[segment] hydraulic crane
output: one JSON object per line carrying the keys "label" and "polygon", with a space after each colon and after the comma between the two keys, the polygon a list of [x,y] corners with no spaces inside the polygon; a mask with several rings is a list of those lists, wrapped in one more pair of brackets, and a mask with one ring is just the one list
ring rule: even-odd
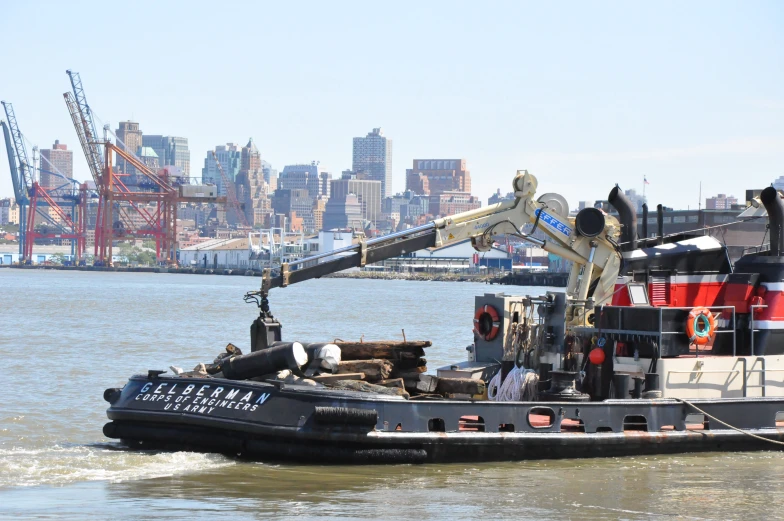
{"label": "hydraulic crane", "polygon": [[[593,309],[610,301],[621,265],[622,254],[617,241],[621,234],[621,227],[616,219],[595,208],[582,209],[575,217],[569,217],[564,198],[556,194],[545,194],[534,200],[538,183],[537,179],[526,171],[518,171],[513,182],[515,199],[435,220],[427,224],[381,237],[365,240],[353,245],[281,265],[279,273],[274,275],[270,269],[263,270],[261,289],[246,296],[246,300],[258,302],[262,314],[254,324],[257,340],[263,345],[280,339],[280,325],[270,313],[268,295],[271,288],[283,287],[354,267],[358,267],[429,247],[439,247],[469,239],[477,251],[488,251],[492,246],[494,236],[503,234],[515,236],[534,244],[573,263],[566,292],[565,322],[567,328],[584,322]],[[549,238],[544,240],[533,237],[533,231],[539,229]],[[522,229],[527,224],[533,224],[532,232],[524,233]]]}
{"label": "hydraulic crane", "polygon": [[215,151],[213,149],[211,152],[215,161],[221,177],[222,183],[226,190],[228,204],[234,211],[237,221],[241,223],[244,227],[248,228],[249,224],[244,212],[237,198],[235,189],[234,188],[234,184],[225,173],[217,156]]}

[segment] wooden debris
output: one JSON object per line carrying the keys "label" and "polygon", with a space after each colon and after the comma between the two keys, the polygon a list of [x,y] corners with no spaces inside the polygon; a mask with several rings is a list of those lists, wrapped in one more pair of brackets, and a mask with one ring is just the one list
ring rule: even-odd
{"label": "wooden debris", "polygon": [[395,387],[386,387],[379,385],[375,385],[364,381],[348,380],[341,380],[335,382],[330,385],[332,389],[357,391],[364,392],[370,392],[380,394],[397,396],[401,396],[405,398],[409,398],[409,393],[402,389]]}
{"label": "wooden debris", "polygon": [[437,393],[442,394],[458,394],[479,395],[484,394],[486,387],[484,381],[467,378],[437,378]]}
{"label": "wooden debris", "polygon": [[417,367],[403,370],[396,368],[391,372],[391,378],[418,379],[420,374],[425,373],[427,369],[426,365],[421,367]]}
{"label": "wooden debris", "polygon": [[326,375],[313,376],[309,378],[320,383],[326,384],[330,384],[340,380],[365,380],[365,374],[360,372],[361,373],[350,373]]}
{"label": "wooden debris", "polygon": [[355,360],[378,359],[398,360],[402,358],[418,358],[424,355],[424,348],[428,347],[432,345],[430,341],[413,341],[409,342],[389,341],[365,342],[343,342],[339,341],[334,343],[341,349],[341,360]]}
{"label": "wooden debris", "polygon": [[401,378],[391,379],[381,380],[375,383],[379,385],[386,387],[396,387],[405,390],[404,380]]}
{"label": "wooden debris", "polygon": [[372,382],[389,378],[394,366],[389,360],[375,359],[368,360],[357,360],[341,361],[338,365],[338,369],[337,374],[354,373],[364,373],[367,380]]}

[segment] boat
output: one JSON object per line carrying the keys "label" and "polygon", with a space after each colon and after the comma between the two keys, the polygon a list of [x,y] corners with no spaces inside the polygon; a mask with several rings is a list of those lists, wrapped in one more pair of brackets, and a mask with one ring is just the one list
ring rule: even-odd
{"label": "boat", "polygon": [[[619,217],[596,208],[585,208],[572,217],[564,197],[550,192],[536,198],[537,178],[520,170],[513,181],[516,199],[436,220],[424,225],[290,263],[263,272],[261,288],[245,296],[259,306],[259,316],[251,326],[251,353],[243,354],[232,345],[212,363],[191,372],[153,370],[131,377],[123,387],[107,389],[103,396],[110,404],[103,433],[130,448],[211,451],[249,459],[336,463],[431,463],[618,456],[715,451],[781,450],[784,445],[784,231],[784,200],[772,186],[757,193],[751,203],[768,212],[770,246],[744,255],[733,263],[724,244],[700,232],[665,237],[661,205],[657,213],[658,233],[637,237],[636,212],[617,185],[607,198]],[[499,234],[514,235],[573,262],[566,290],[536,296],[489,293],[475,297],[474,331],[468,359],[437,369],[435,376],[423,372],[420,358],[430,342],[302,343],[282,340],[281,326],[270,310],[270,290],[421,249],[469,239],[478,251],[486,251]]]}

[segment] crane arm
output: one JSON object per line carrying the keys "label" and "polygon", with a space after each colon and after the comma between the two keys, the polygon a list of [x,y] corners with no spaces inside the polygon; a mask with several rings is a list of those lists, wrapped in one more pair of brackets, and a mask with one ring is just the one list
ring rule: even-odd
{"label": "crane arm", "polygon": [[[506,234],[516,236],[573,262],[566,296],[574,304],[586,302],[591,296],[596,304],[602,305],[611,297],[620,266],[620,254],[616,241],[620,234],[620,227],[616,219],[592,208],[583,210],[574,218],[560,215],[555,207],[550,208],[545,197],[535,200],[537,179],[526,171],[518,171],[513,183],[515,199],[435,220],[425,225],[385,236],[361,241],[357,244],[281,265],[280,274],[273,277],[270,270],[264,270],[261,293],[265,296],[270,288],[286,286],[353,267],[358,267],[429,247],[439,247],[469,239],[477,251],[488,251],[492,246],[494,235]],[[547,235],[547,239],[538,239],[522,231],[523,226],[530,223]],[[566,318],[577,320],[582,318],[582,312],[576,311],[573,317]]]}
{"label": "crane arm", "polygon": [[[16,199],[19,204],[27,204],[29,201],[29,193],[32,188],[34,180],[34,174],[32,164],[29,159],[23,136],[19,128],[12,104],[8,102],[1,101],[6,115],[8,132],[6,132],[6,126],[4,126],[4,132],[6,140],[12,172]],[[9,139],[13,145],[13,149],[9,144]]]}

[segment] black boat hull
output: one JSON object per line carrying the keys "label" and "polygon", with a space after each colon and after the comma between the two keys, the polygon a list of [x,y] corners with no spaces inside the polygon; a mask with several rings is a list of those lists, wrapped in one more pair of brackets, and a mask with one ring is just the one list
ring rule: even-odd
{"label": "black boat hull", "polygon": [[[133,377],[121,391],[107,393],[112,404],[107,413],[111,422],[104,427],[105,436],[122,440],[129,448],[208,451],[255,459],[347,464],[494,461],[557,458],[577,458],[712,451],[772,450],[783,448],[767,440],[784,441],[784,428],[776,428],[777,413],[784,410],[784,399],[758,398],[692,401],[703,411],[745,431],[740,433],[705,418],[710,428],[691,429],[685,420],[696,412],[690,404],[672,400],[623,400],[583,403],[557,402],[531,402],[509,403],[446,400],[428,401],[292,386],[213,379],[157,378]],[[544,426],[531,418],[545,419]]]}

